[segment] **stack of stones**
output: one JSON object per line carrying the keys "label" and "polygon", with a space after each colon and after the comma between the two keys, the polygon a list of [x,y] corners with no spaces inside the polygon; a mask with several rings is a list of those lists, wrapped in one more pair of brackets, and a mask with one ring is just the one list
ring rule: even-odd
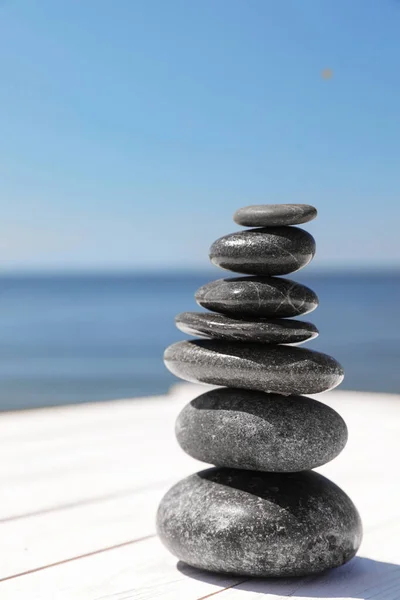
{"label": "stack of stones", "polygon": [[180,480],[164,497],[158,510],[157,525],[160,538],[175,556],[192,566],[212,571],[249,576],[290,576],[316,573],[345,563],[355,555],[362,538],[361,521],[355,506],[345,493],[328,479],[311,470],[330,461],[340,453],[347,441],[347,428],[341,417],[329,407],[304,395],[322,392],[337,386],[343,380],[343,370],[339,363],[328,355],[295,346],[319,335],[312,323],[290,319],[317,308],[318,298],[311,289],[287,279],[278,277],[299,270],[311,261],[315,252],[315,241],[310,234],[294,225],[313,220],[317,210],[307,204],[250,206],[237,211],[233,218],[239,225],[253,227],[220,238],[211,247],[210,258],[215,265],[247,276],[222,279],[207,284],[197,291],[196,300],[201,306],[214,312],[188,312],[177,316],[177,325],[182,331],[204,338],[176,343],[165,351],[165,363],[171,372],[188,381],[224,386],[206,392],[188,404],[177,418],[176,435],[182,449],[194,458],[216,466]]}

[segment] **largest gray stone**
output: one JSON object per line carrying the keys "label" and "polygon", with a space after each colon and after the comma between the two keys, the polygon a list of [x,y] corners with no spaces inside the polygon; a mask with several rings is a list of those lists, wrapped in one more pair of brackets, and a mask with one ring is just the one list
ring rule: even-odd
{"label": "largest gray stone", "polygon": [[362,525],[357,510],[348,496],[335,484],[315,472],[309,471],[291,474],[278,474],[228,469],[213,468],[192,475],[176,484],[164,497],[159,507],[157,517],[157,530],[162,542],[177,558],[194,567],[211,571],[245,576],[278,577],[308,575],[342,565],[354,556],[362,540]]}
{"label": "largest gray stone", "polygon": [[272,472],[293,472],[311,469],[322,465],[332,460],[343,450],[348,437],[346,424],[339,414],[325,404],[304,396],[295,396],[285,397],[248,390],[227,388],[220,388],[204,393],[186,405],[179,415],[176,422],[176,437],[183,450],[196,459],[216,466]]}
{"label": "largest gray stone", "polygon": [[318,306],[318,298],[315,292],[306,286],[286,278],[249,276],[220,279],[208,283],[199,288],[195,294],[196,302],[203,307],[213,311],[239,316],[276,317],[291,317],[309,313]]}
{"label": "largest gray stone", "polygon": [[166,349],[164,356],[166,366],[174,374],[183,379],[193,382],[257,390],[285,395],[297,395],[318,393],[334,388],[342,381],[344,374],[342,367],[335,359],[325,354],[303,348],[252,343],[230,342],[219,340],[194,340],[175,343]]}
{"label": "largest gray stone", "polygon": [[233,233],[220,238],[213,243],[209,253],[210,259],[215,265],[228,270],[248,274],[272,276],[288,274],[297,271],[308,264],[315,255],[315,240],[309,233],[296,227],[271,227],[269,228],[252,229]]}

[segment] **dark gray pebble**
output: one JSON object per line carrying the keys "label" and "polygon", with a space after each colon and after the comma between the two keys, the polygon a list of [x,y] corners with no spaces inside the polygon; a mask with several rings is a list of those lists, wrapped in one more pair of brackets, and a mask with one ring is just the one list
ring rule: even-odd
{"label": "dark gray pebble", "polygon": [[310,205],[304,204],[266,204],[264,205],[254,205],[243,207],[236,211],[233,218],[236,223],[240,225],[252,227],[289,226],[308,222],[316,218],[317,214],[317,209]]}
{"label": "dark gray pebble", "polygon": [[238,317],[230,317],[216,313],[187,312],[177,315],[175,320],[177,327],[185,333],[201,337],[237,341],[249,341],[261,343],[284,344],[297,344],[315,338],[318,334],[317,328],[311,323],[296,320],[272,319],[242,319]]}
{"label": "dark gray pebble", "polygon": [[331,481],[313,471],[289,474],[279,474],[219,468],[213,468],[192,475],[176,484],[164,497],[158,509],[157,530],[162,541],[172,554],[191,566],[211,571],[245,576],[278,577],[308,575],[342,565],[354,556],[362,540],[362,524],[356,508],[348,496]]}
{"label": "dark gray pebble", "polygon": [[294,227],[272,227],[270,228],[245,230],[227,235],[218,239],[212,244],[209,255],[212,262],[219,267],[236,272],[248,274],[272,276],[289,274],[298,270],[307,265],[312,259],[315,253],[315,240],[307,231]]}
{"label": "dark gray pebble", "polygon": [[314,310],[318,305],[319,299],[313,290],[289,279],[272,277],[255,277],[251,276],[221,279],[206,284],[197,290],[195,297],[198,304],[207,309],[218,312],[236,315],[245,315],[261,317],[291,317],[306,314]]}
{"label": "dark gray pebble", "polygon": [[218,466],[260,471],[281,472],[295,472],[311,469],[322,465],[334,459],[344,448],[348,436],[346,424],[338,413],[326,405],[305,396],[295,396],[285,397],[253,391],[228,388],[220,388],[205,393],[188,403],[178,417],[176,424],[176,437],[183,450],[198,460]]}
{"label": "dark gray pebble", "polygon": [[335,359],[323,353],[296,347],[252,343],[230,342],[219,340],[194,340],[175,343],[166,349],[164,356],[166,366],[172,373],[181,378],[192,382],[257,390],[285,395],[313,394],[329,390],[335,387],[343,380],[344,374],[342,367]]}

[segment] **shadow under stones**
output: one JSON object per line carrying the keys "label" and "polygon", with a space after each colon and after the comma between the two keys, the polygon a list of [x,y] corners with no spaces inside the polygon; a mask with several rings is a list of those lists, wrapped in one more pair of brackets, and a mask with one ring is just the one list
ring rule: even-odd
{"label": "shadow under stones", "polygon": [[[177,569],[185,576],[217,586],[234,590],[273,595],[280,597],[289,597],[294,600],[298,598],[320,598],[335,599],[350,598],[356,600],[378,600],[395,587],[398,592],[400,585],[400,564],[388,563],[364,557],[356,557],[345,565],[314,576],[286,578],[252,578],[238,577],[231,574],[220,574],[203,571],[190,566],[180,560],[177,564]],[[395,598],[395,589],[390,598]]]}
{"label": "shadow under stones", "polygon": [[312,470],[292,473],[278,473],[254,471],[220,467],[214,467],[201,471],[196,474],[199,478],[211,481],[216,484],[236,490],[267,501],[282,508],[297,518],[301,519],[308,498],[317,497],[326,493],[327,485],[331,491],[338,489],[337,486],[320,474]]}
{"label": "shadow under stones", "polygon": [[[265,421],[269,422],[265,417],[272,410],[276,413],[279,409],[282,413],[286,410],[289,413],[292,408],[296,410],[296,414],[300,411],[307,412],[307,417],[311,406],[311,410],[322,403],[306,396],[298,395],[283,396],[279,394],[261,391],[244,389],[240,388],[227,387],[225,388],[219,388],[207,391],[193,399],[189,403],[192,408],[200,411],[204,410],[211,411],[239,412],[255,416]],[[274,402],[271,409],[269,402]]]}

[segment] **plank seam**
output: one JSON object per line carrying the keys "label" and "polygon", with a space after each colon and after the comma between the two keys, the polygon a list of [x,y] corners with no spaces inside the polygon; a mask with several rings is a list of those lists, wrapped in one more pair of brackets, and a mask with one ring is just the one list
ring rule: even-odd
{"label": "plank seam", "polygon": [[32,569],[16,574],[6,577],[0,579],[0,583],[27,575],[33,574],[47,569],[55,567],[82,559],[125,547],[150,539],[157,537],[155,533],[149,535],[138,538],[134,540],[131,540],[124,542],[118,544],[80,555],[73,557],[65,559],[46,565]]}
{"label": "plank seam", "polygon": [[[197,599],[198,600],[205,600],[212,597],[222,593],[233,588],[235,588],[243,584],[254,580],[256,578],[247,578],[233,584],[229,586]],[[316,579],[317,579],[318,575],[313,576],[305,577],[299,584],[296,589],[284,596],[285,598],[289,598],[294,596],[302,587]],[[284,597],[280,596],[276,599],[283,598]]]}
{"label": "plank seam", "polygon": [[197,599],[198,600],[205,600],[209,598],[213,597],[219,594],[223,593],[223,592],[236,587],[251,580],[251,579],[247,578],[239,581],[231,585],[224,588],[211,593],[205,596],[203,596]]}
{"label": "plank seam", "polygon": [[162,488],[167,485],[172,483],[172,479],[163,481],[145,486],[114,492],[113,493],[68,503],[58,505],[30,512],[13,515],[6,517],[0,518],[0,524],[43,515],[55,512],[72,509],[83,506],[92,504],[96,504],[132,495],[136,493],[142,493],[148,491],[154,491]]}

